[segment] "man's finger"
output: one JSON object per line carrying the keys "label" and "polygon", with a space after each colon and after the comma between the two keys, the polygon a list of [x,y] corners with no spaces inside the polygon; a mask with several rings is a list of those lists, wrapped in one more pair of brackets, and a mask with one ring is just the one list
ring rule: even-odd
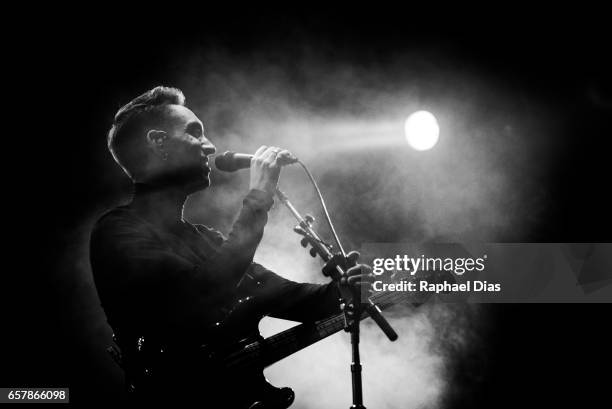
{"label": "man's finger", "polygon": [[264,154],[264,159],[269,165],[272,168],[278,167],[278,153],[282,150],[278,147],[270,146]]}
{"label": "man's finger", "polygon": [[351,283],[351,287],[355,289],[356,288],[360,287],[363,289],[370,289],[372,288],[372,284],[370,282],[364,281],[358,281],[352,284]]}
{"label": "man's finger", "polygon": [[290,164],[295,163],[296,160],[294,156],[287,150],[282,150],[278,153],[277,158],[277,163],[281,166],[287,165]]}
{"label": "man's finger", "polygon": [[263,146],[259,147],[253,156],[256,157],[260,156],[268,147],[265,145],[261,145]]}
{"label": "man's finger", "polygon": [[346,275],[349,276],[358,275],[362,273],[361,269],[361,265],[356,265],[350,268],[346,271]]}
{"label": "man's finger", "polygon": [[262,159],[264,159],[266,161],[272,161],[275,155],[275,151],[279,148],[276,148],[272,146],[268,147],[267,147],[265,151],[262,154]]}
{"label": "man's finger", "polygon": [[351,276],[347,277],[347,283],[350,285],[354,285],[359,282],[370,283],[374,281],[374,277],[370,275],[366,275],[363,274],[359,275]]}
{"label": "man's finger", "polygon": [[360,253],[356,251],[351,251],[351,252],[347,254],[347,258],[350,264],[355,264],[360,256]]}
{"label": "man's finger", "polygon": [[350,276],[360,274],[369,274],[371,273],[371,269],[368,265],[358,264],[347,270],[346,274]]}

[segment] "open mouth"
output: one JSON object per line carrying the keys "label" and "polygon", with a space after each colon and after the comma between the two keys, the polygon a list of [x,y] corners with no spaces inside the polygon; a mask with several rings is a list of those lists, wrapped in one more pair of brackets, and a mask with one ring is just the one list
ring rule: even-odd
{"label": "open mouth", "polygon": [[206,157],[202,160],[201,165],[203,169],[206,173],[210,173],[211,169],[209,164],[208,157]]}

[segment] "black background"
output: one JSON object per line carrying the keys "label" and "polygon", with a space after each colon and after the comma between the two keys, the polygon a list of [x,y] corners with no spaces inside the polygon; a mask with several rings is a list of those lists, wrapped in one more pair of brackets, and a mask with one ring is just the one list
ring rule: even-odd
{"label": "black background", "polygon": [[[71,386],[74,401],[114,399],[113,387],[96,372],[96,365],[83,347],[78,328],[71,324],[74,305],[55,289],[58,259],[71,239],[70,233],[94,205],[105,202],[113,191],[96,173],[98,157],[88,135],[103,133],[119,103],[161,81],[181,63],[180,55],[196,47],[221,47],[237,54],[257,51],[292,54],[295,42],[337,48],[336,59],[357,64],[376,62],[392,52],[434,50],[506,83],[530,89],[559,112],[565,148],[558,166],[553,170],[555,182],[547,186],[554,203],[531,240],[539,242],[611,242],[608,199],[611,145],[609,35],[601,9],[585,11],[498,6],[472,10],[438,10],[403,9],[380,11],[357,8],[321,12],[305,7],[291,13],[267,10],[242,10],[241,15],[209,9],[174,8],[167,6],[124,16],[124,9],[110,6],[73,16],[74,9],[20,16],[21,27],[7,33],[7,60],[17,72],[5,80],[16,89],[7,100],[16,112],[6,119],[13,129],[5,134],[4,160],[8,230],[4,274],[10,280],[4,285],[3,352],[0,366],[1,386]],[[609,309],[607,305],[503,305],[489,308],[493,323],[487,345],[464,360],[459,368],[469,375],[471,360],[486,358],[488,370],[485,377],[456,375],[459,392],[451,397],[450,407],[502,407],[568,404],[587,406],[607,405],[610,361]],[[593,89],[605,103],[593,103]]]}

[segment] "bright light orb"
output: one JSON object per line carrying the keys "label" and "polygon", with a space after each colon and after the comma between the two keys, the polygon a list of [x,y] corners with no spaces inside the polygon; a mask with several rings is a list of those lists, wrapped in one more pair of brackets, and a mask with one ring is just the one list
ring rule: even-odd
{"label": "bright light orb", "polygon": [[405,131],[406,139],[409,145],[416,150],[421,151],[429,150],[435,146],[439,138],[439,125],[434,115],[427,111],[417,111],[410,115],[405,122]]}

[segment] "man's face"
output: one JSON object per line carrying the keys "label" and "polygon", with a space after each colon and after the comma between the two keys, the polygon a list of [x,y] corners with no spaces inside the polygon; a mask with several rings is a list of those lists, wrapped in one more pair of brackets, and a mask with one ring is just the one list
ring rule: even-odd
{"label": "man's face", "polygon": [[165,170],[177,178],[177,182],[182,184],[191,193],[205,188],[210,185],[208,155],[214,154],[217,148],[205,137],[203,124],[190,109],[179,105],[168,105],[166,111],[167,119],[167,138],[163,144],[163,148],[167,155]]}

